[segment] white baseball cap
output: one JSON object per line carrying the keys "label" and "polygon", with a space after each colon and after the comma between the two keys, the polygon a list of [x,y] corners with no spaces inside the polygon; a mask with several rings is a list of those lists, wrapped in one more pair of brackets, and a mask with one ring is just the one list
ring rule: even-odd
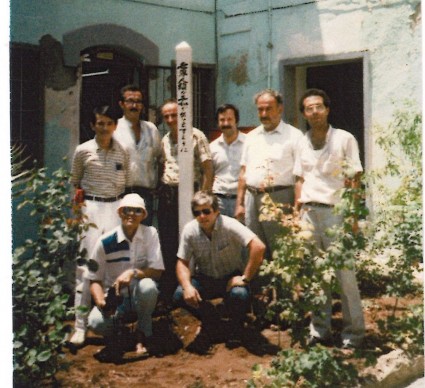
{"label": "white baseball cap", "polygon": [[120,203],[119,208],[127,207],[142,208],[146,214],[147,217],[148,212],[147,212],[144,199],[139,195],[135,193],[131,193],[126,195],[122,198],[122,199]]}

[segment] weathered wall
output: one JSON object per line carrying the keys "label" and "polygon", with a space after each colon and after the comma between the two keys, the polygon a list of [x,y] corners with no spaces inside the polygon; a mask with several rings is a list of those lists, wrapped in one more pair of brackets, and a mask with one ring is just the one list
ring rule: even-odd
{"label": "weathered wall", "polygon": [[244,1],[218,0],[218,35],[219,69],[217,103],[232,102],[241,107],[241,125],[255,125],[258,121],[251,97],[258,91],[266,87],[281,89],[279,74],[279,62],[283,60],[315,56],[327,56],[366,51],[370,54],[369,90],[371,123],[384,123],[389,120],[393,111],[393,101],[398,102],[406,98],[421,102],[421,19],[420,0],[401,1],[397,0],[359,0],[355,1],[335,0],[309,1],[298,0]]}
{"label": "weathered wall", "polygon": [[[149,1],[125,0],[69,0],[65,1],[49,0],[34,1],[30,0],[11,0],[11,38],[13,42],[40,45],[45,86],[45,150],[44,161],[51,171],[63,166],[62,160],[65,155],[70,159],[78,142],[79,124],[79,97],[80,91],[77,60],[71,47],[71,53],[75,56],[69,58],[64,54],[69,54],[70,48],[64,45],[64,36],[68,37],[72,32],[90,27],[96,32],[96,26],[107,26],[121,33],[125,32],[129,47],[139,41],[141,36],[157,48],[158,52],[153,57],[156,62],[151,64],[168,66],[175,58],[175,46],[182,41],[186,41],[193,47],[193,61],[201,63],[215,63],[214,18],[214,1],[182,0],[178,2],[170,0]],[[96,44],[95,38],[99,39],[99,34],[94,34],[87,39],[90,43],[85,48]],[[134,40],[132,41],[131,31],[134,31]],[[121,35],[117,41],[123,43]],[[141,35],[136,39],[136,33]]]}

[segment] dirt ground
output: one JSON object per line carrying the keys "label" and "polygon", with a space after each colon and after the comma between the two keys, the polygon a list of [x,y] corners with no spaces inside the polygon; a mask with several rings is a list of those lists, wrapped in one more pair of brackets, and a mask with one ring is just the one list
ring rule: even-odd
{"label": "dirt ground", "polygon": [[[225,343],[216,343],[210,354],[201,356],[189,352],[184,348],[195,338],[200,322],[183,309],[177,309],[166,315],[159,315],[154,320],[154,334],[158,340],[163,354],[155,357],[150,356],[137,356],[132,349],[133,342],[128,341],[128,350],[119,362],[99,362],[95,356],[104,346],[102,338],[89,334],[85,346],[79,349],[66,349],[64,364],[68,366],[67,371],[61,371],[57,376],[58,385],[62,387],[115,387],[130,386],[163,388],[176,387],[192,388],[229,387],[246,387],[246,383],[251,377],[251,369],[255,363],[267,366],[278,351],[290,347],[290,337],[286,331],[279,331],[272,327],[261,327],[251,316],[246,324],[241,346],[234,349],[227,349]],[[364,348],[373,351],[380,347],[383,352],[392,350],[386,349],[378,332],[376,321],[390,315],[395,304],[394,298],[372,298],[363,300],[367,331]],[[400,300],[397,305],[397,314],[401,314],[409,304],[415,304],[423,302],[422,295]],[[337,301],[334,307],[333,325],[336,338],[341,327],[340,305]],[[128,338],[132,338],[130,333]]]}

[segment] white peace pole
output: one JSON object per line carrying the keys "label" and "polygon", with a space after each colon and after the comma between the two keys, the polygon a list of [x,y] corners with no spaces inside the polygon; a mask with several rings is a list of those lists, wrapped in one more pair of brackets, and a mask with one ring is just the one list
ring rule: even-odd
{"label": "white peace pole", "polygon": [[176,48],[176,78],[178,111],[178,153],[179,175],[179,196],[178,200],[179,204],[179,228],[180,234],[186,223],[193,219],[191,211],[190,202],[193,196],[194,175],[193,170],[192,121],[193,113],[192,106],[193,102],[192,95],[192,50],[188,43],[182,41]]}

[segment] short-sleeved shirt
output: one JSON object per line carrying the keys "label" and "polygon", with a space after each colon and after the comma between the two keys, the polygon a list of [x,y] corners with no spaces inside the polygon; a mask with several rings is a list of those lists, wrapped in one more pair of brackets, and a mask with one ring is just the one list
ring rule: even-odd
{"label": "short-sleeved shirt", "polygon": [[295,159],[295,153],[297,144],[303,135],[300,130],[282,121],[279,124],[273,131],[266,131],[262,125],[254,129],[247,135],[241,159],[241,165],[246,167],[245,179],[247,185],[257,188],[268,186],[289,186],[294,184],[293,168]]}
{"label": "short-sleeved shirt", "polygon": [[237,195],[238,180],[240,171],[240,162],[243,148],[246,136],[243,132],[239,132],[237,137],[231,144],[227,144],[224,138],[223,134],[211,143],[210,146],[214,170],[213,192],[216,193]]}
{"label": "short-sleeved shirt", "polygon": [[159,132],[157,128],[153,123],[146,121],[140,121],[141,133],[141,139],[137,144],[134,132],[131,127],[133,125],[124,116],[118,120],[118,124],[114,136],[128,151],[130,156],[130,186],[141,186],[147,188],[156,188],[158,180],[158,161],[161,151],[161,140]]}
{"label": "short-sleeved shirt", "polygon": [[[161,161],[164,166],[164,172],[161,179],[162,183],[172,186],[177,186],[179,182],[178,145],[172,139],[169,131],[163,138],[161,142],[162,146],[162,154]],[[194,183],[201,184],[202,180],[202,163],[207,160],[211,160],[211,154],[209,144],[207,139],[203,132],[196,128],[193,128],[193,135],[192,133],[193,140],[194,162]]]}
{"label": "short-sleeved shirt", "polygon": [[106,150],[100,147],[95,138],[77,146],[74,153],[71,171],[71,183],[83,189],[87,195],[103,197],[113,197],[122,194],[129,182],[130,177],[129,166],[129,154],[122,145],[113,139],[111,147]]}
{"label": "short-sleeved shirt", "polygon": [[91,257],[98,265],[97,271],[89,270],[86,276],[89,280],[97,281],[101,281],[105,290],[112,286],[118,276],[128,269],[144,269],[148,268],[153,269],[164,270],[163,260],[157,230],[153,227],[140,224],[136,233],[132,241],[128,240],[125,235],[121,225],[102,235],[97,241],[93,250]]}
{"label": "short-sleeved shirt", "polygon": [[202,230],[197,220],[193,220],[186,224],[183,230],[177,255],[178,258],[189,262],[190,267],[195,269],[195,274],[203,274],[218,279],[222,278],[237,271],[243,272],[246,264],[243,259],[242,254],[242,248],[247,246],[255,236],[253,232],[236,220],[227,216],[219,215],[216,220],[210,240]]}
{"label": "short-sleeved shirt", "polygon": [[345,178],[343,174],[343,168],[351,169],[354,173],[363,171],[359,155],[358,143],[352,134],[344,130],[334,128],[330,126],[327,134],[325,146],[319,150],[314,150],[310,138],[310,131],[306,133],[300,142],[297,151],[294,169],[294,175],[302,177],[304,180],[299,201],[302,203],[315,202],[333,205],[340,201],[338,193],[344,186]]}

